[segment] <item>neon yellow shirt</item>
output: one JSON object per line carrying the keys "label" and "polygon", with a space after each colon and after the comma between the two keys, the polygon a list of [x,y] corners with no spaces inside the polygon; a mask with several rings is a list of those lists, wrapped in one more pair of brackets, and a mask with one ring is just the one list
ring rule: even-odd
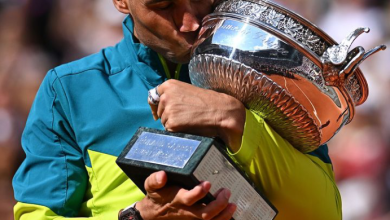
{"label": "neon yellow shirt", "polygon": [[335,182],[332,164],[324,162],[317,157],[299,152],[273,130],[262,118],[248,110],[246,112],[246,122],[242,141],[242,145],[239,151],[232,155],[243,167],[245,171],[279,212],[275,220],[328,220],[341,219],[341,198]]}

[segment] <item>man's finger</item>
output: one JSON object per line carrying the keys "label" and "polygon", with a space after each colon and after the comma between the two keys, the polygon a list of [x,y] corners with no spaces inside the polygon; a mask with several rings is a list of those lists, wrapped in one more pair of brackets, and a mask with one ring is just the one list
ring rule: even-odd
{"label": "man's finger", "polygon": [[210,182],[205,181],[196,186],[192,189],[191,190],[187,190],[181,189],[176,196],[173,202],[174,203],[178,203],[183,204],[187,206],[191,206],[197,202],[201,199],[205,197],[209,191],[211,187],[211,186]]}
{"label": "man's finger", "polygon": [[230,220],[233,216],[233,215],[235,212],[237,208],[238,207],[234,204],[228,204],[228,206],[220,213],[215,217],[211,219],[214,220]]}
{"label": "man's finger", "polygon": [[[158,108],[160,100],[161,95],[160,94],[163,90],[164,89],[158,89],[162,86],[160,85],[159,85],[154,88],[150,89],[148,92],[148,104],[149,104],[152,111],[152,113],[154,120],[157,120],[159,117],[158,112]],[[158,91],[160,90],[160,92]]]}
{"label": "man's finger", "polygon": [[157,87],[157,91],[160,96],[164,93],[165,85],[167,81],[161,84]]}
{"label": "man's finger", "polygon": [[231,195],[231,193],[229,190],[225,189],[221,191],[220,191],[216,197],[216,199],[211,202],[204,207],[202,211],[203,212],[202,217],[204,219],[211,219],[217,216],[227,208],[229,204],[229,199]]}
{"label": "man's finger", "polygon": [[163,171],[157,171],[159,172],[152,173],[145,181],[145,182],[144,186],[147,193],[152,193],[164,187],[167,181],[167,176],[165,172]]}
{"label": "man's finger", "polygon": [[158,118],[159,118],[157,114],[158,110],[158,105],[156,105],[150,102],[149,98],[148,101],[148,103],[151,109],[154,120],[158,120]]}
{"label": "man's finger", "polygon": [[165,107],[166,103],[164,99],[166,98],[163,96],[162,95],[161,102],[160,101],[159,105],[157,109],[156,114],[158,118],[162,118],[163,114],[165,110]]}

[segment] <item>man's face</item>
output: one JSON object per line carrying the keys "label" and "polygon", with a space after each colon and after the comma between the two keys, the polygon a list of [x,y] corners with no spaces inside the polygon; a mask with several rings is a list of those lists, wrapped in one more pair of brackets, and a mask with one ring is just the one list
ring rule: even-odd
{"label": "man's face", "polygon": [[140,42],[148,46],[172,62],[179,63],[185,63],[189,61],[191,48],[197,38],[197,36],[203,17],[211,12],[213,4],[215,0],[127,0],[129,10],[134,22],[134,33]]}

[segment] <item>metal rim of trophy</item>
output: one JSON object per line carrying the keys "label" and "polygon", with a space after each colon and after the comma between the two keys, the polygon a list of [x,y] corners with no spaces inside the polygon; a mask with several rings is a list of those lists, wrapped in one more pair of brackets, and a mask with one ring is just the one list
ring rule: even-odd
{"label": "metal rim of trophy", "polygon": [[[322,69],[326,67],[323,60],[324,55],[333,47],[339,45],[323,31],[301,16],[277,4],[270,1],[254,0],[228,0],[221,3],[214,12],[203,19],[203,24],[215,19],[228,19],[246,23],[270,33],[290,45],[312,61],[316,65]],[[298,24],[309,33],[316,37],[321,44],[322,48],[316,51],[300,40],[278,28],[278,24],[275,25],[267,23],[260,19],[261,14],[266,10],[290,20],[293,24]],[[348,120],[340,126],[338,130],[333,133],[336,134],[343,125],[348,123],[353,119],[355,107],[364,103],[368,96],[368,85],[366,80],[358,65],[365,59],[380,50],[384,50],[386,46],[382,45],[365,54],[364,59],[360,60],[353,69],[353,73],[349,74],[355,76],[360,87],[360,93],[358,98],[353,97],[347,89],[344,84],[340,86],[336,86],[340,91],[348,106],[349,114]],[[294,147],[303,152],[309,152],[319,147],[321,138],[321,133],[320,129],[313,129],[314,126],[318,128],[318,126],[310,115],[306,115],[304,128],[297,130],[300,135],[306,133],[307,136],[296,137],[292,142],[290,138],[294,139],[292,131],[284,131],[276,126],[276,131],[288,140],[291,141]],[[234,4],[240,6],[244,5],[250,10],[257,6],[257,12],[259,12],[259,7],[263,7],[261,13],[254,14],[246,11],[242,11],[243,14],[237,13],[237,8],[229,8]],[[368,32],[367,29],[360,29],[349,36],[352,40],[351,44],[362,32]],[[198,57],[193,55],[190,65],[190,77],[192,73],[191,69],[196,69],[194,62],[200,62]],[[294,125],[295,129],[300,126],[298,121],[290,118],[288,123]],[[308,126],[308,120],[312,120],[312,124]],[[281,113],[283,117],[286,113]],[[224,9],[227,5],[228,10]],[[350,79],[347,76],[346,80]],[[275,127],[270,123],[272,127]]]}

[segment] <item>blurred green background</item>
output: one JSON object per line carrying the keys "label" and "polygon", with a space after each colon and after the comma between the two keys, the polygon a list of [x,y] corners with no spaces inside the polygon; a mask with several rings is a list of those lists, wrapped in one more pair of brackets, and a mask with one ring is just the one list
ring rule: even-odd
{"label": "blurred green background", "polygon": [[[12,208],[15,203],[11,183],[13,175],[25,156],[20,145],[20,138],[29,110],[41,81],[48,70],[60,64],[74,60],[98,51],[104,47],[113,45],[122,39],[121,22],[125,16],[115,10],[111,0],[0,0],[0,202],[0,215],[3,220],[13,220]],[[366,103],[357,108],[357,113],[352,123],[344,127],[338,135],[328,143],[339,188],[343,198],[343,220],[390,220],[390,214],[390,97],[389,93],[390,83],[390,49],[372,57],[361,65],[370,87],[370,95]],[[366,26],[371,28],[371,32],[360,37],[354,44],[363,46],[367,50],[379,44],[390,44],[390,0],[275,0],[310,20],[339,42],[357,27]]]}

